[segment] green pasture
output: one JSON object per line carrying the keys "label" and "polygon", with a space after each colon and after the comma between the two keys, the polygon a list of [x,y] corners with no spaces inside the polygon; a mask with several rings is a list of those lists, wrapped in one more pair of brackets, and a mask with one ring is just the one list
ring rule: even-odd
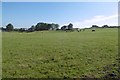
{"label": "green pasture", "polygon": [[116,28],[105,29],[101,28],[102,29],[96,29],[96,31],[92,33],[91,29],[87,29],[84,31],[79,32],[75,31],[75,32],[55,31],[42,31],[26,33],[26,32],[21,33],[19,32],[3,32],[2,35],[2,77],[5,78],[69,78],[80,78],[85,76],[90,77],[94,77],[99,78],[107,74],[108,71],[117,73],[116,71],[117,67],[113,68],[109,65],[116,64],[116,60],[118,56],[118,29]]}

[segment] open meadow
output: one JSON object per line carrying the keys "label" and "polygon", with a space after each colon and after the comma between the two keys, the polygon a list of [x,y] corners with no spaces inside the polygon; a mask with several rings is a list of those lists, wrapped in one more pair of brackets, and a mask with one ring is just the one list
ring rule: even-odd
{"label": "open meadow", "polygon": [[79,32],[75,31],[74,32],[56,31],[37,31],[28,33],[24,32],[23,33],[17,32],[3,32],[2,35],[2,61],[3,59],[2,66],[2,70],[3,78],[66,78],[70,78],[93,77],[99,78],[106,75],[111,72],[116,74],[117,76],[117,67],[116,60],[118,56],[118,29],[116,28],[101,28],[95,30],[97,31],[93,32],[92,33],[91,29],[87,29],[84,31]]}

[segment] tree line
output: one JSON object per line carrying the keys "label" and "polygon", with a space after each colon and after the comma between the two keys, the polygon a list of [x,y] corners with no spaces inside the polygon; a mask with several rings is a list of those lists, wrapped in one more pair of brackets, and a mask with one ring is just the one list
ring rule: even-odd
{"label": "tree line", "polygon": [[13,24],[9,23],[6,27],[7,28],[2,28],[4,27],[0,28],[3,30],[1,31],[6,31],[10,32],[11,31],[18,31],[22,32],[26,31],[31,32],[36,31],[49,30],[57,30],[59,28],[59,24],[51,23],[52,24],[48,23],[38,22],[40,23],[36,23],[38,24],[34,26],[33,24],[30,28],[14,28]]}
{"label": "tree line", "polygon": [[[51,23],[52,24],[48,23],[40,22],[35,25],[33,25],[29,28],[14,28],[13,24],[9,23],[10,24],[6,25],[6,28],[2,28],[4,27],[0,28],[2,31],[9,31],[7,32],[14,31],[25,32],[25,31],[29,32],[38,31],[49,30],[62,30],[67,31],[67,30],[69,31],[73,31],[73,24],[71,23],[68,24],[70,25],[63,25],[61,28],[61,29],[58,28],[60,27],[59,24]],[[91,25],[93,26],[89,28],[117,28],[120,26],[112,26],[104,25],[100,27],[96,25]],[[77,29],[78,29],[78,28],[77,27]]]}
{"label": "tree line", "polygon": [[92,25],[91,29],[92,28],[118,28],[120,26],[112,26],[104,25],[102,26]]}
{"label": "tree line", "polygon": [[37,31],[50,30],[72,30],[73,29],[73,25],[71,22],[69,25],[65,25],[61,27],[61,29],[58,28],[60,27],[59,24],[51,23],[52,24],[48,23],[46,23],[40,22],[35,25],[36,26],[33,25],[29,28],[14,28],[13,24],[9,23],[10,24],[6,25],[6,28],[3,28],[2,26],[1,30],[4,31],[8,31],[8,32],[13,31],[26,32],[24,31],[30,32]]}

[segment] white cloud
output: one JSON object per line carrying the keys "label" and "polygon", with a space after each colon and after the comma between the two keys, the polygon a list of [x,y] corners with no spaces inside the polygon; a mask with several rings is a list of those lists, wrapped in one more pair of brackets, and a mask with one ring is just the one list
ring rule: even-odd
{"label": "white cloud", "polygon": [[[110,16],[98,15],[97,15],[90,19],[84,20],[82,21],[72,22],[74,26],[74,27],[79,28],[77,27],[82,28],[88,28],[92,26],[93,25],[104,26],[102,25],[116,26],[118,25],[118,15],[116,14]],[[68,24],[69,24],[69,23],[68,22]]]}

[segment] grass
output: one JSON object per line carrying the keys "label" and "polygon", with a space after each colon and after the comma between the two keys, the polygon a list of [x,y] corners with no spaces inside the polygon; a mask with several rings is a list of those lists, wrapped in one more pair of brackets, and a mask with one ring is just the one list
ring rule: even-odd
{"label": "grass", "polygon": [[28,33],[8,32],[3,32],[3,36],[2,40],[3,45],[2,47],[3,53],[2,51],[3,63],[3,68],[2,66],[3,72],[3,78],[68,78],[66,77],[75,78],[79,78],[84,76],[85,75],[90,77],[94,77],[99,78],[105,74],[103,70],[103,66],[104,67],[111,64],[116,62],[116,60],[118,53],[118,30],[117,28],[115,29],[96,29],[96,32],[92,32],[90,29],[86,29],[86,31],[78,32],[74,32],[54,31],[45,31]]}
{"label": "grass", "polygon": [[0,79],[2,79],[2,33],[0,31]]}

